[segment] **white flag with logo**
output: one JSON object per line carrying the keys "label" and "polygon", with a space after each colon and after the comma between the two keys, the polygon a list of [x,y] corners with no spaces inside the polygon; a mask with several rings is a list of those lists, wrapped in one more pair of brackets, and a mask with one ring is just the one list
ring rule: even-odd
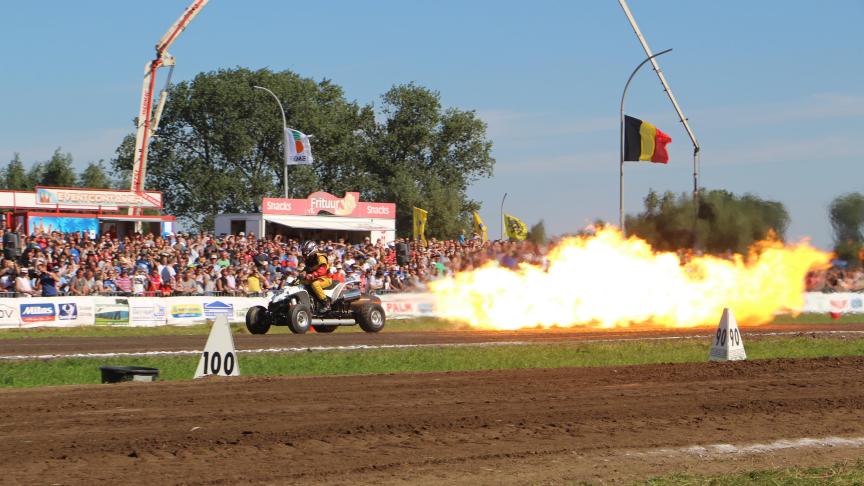
{"label": "white flag with logo", "polygon": [[313,163],[313,157],[311,151],[311,145],[309,140],[309,136],[293,129],[285,129],[285,157],[287,165],[307,165]]}

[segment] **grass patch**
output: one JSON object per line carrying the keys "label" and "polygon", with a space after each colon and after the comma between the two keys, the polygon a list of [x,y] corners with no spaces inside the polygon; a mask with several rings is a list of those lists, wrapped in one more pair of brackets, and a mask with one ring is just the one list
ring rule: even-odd
{"label": "grass patch", "polygon": [[[52,328],[0,329],[0,339],[31,339],[61,337],[113,337],[191,335],[207,335],[211,326],[207,324],[188,326],[131,327],[127,326],[86,326],[70,328]],[[415,332],[469,330],[470,326],[436,318],[422,318],[391,320],[387,322],[384,332]],[[796,316],[788,315],[779,315],[771,323],[776,325],[793,324],[859,324],[864,322],[864,314],[847,314],[838,319],[833,319],[826,313],[809,313]],[[273,326],[269,332],[271,334],[291,334],[287,326]],[[244,324],[232,324],[233,334],[248,334]],[[346,326],[336,332],[362,332],[358,326]]]}
{"label": "grass patch", "polygon": [[[238,361],[243,375],[252,376],[361,374],[506,369],[614,366],[661,363],[706,362],[710,344],[707,340],[682,340],[678,341],[637,341],[477,347],[451,347],[312,352],[277,354],[239,354]],[[0,363],[0,387],[32,387],[52,385],[100,383],[98,367],[102,365],[131,365],[160,368],[160,380],[182,380],[192,378],[199,356],[169,356],[101,359],[72,359],[12,361]],[[791,338],[765,338],[747,343],[748,358],[755,359],[864,355],[864,339],[820,338],[795,337]]]}
{"label": "grass patch", "polygon": [[805,313],[794,316],[787,314],[775,316],[771,324],[781,325],[786,324],[859,324],[864,322],[864,314],[843,314],[840,318],[836,319],[832,318],[828,313]]}
{"label": "grass patch", "polygon": [[767,470],[728,474],[713,476],[702,476],[683,474],[676,474],[657,477],[644,482],[633,483],[634,485],[647,486],[742,486],[756,485],[797,486],[823,485],[828,484],[845,486],[858,485],[864,484],[864,460],[859,460],[853,463],[839,463],[829,467],[802,468],[798,467],[775,470]]}

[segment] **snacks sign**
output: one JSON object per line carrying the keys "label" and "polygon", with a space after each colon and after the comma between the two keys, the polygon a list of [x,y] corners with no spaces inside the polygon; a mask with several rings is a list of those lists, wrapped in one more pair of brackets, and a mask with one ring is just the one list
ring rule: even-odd
{"label": "snacks sign", "polygon": [[360,202],[359,192],[347,192],[344,197],[340,198],[328,193],[319,191],[312,194],[306,199],[263,198],[262,209],[263,214],[286,215],[299,215],[310,216],[325,212],[336,216],[389,219],[396,219],[396,207],[394,203]]}

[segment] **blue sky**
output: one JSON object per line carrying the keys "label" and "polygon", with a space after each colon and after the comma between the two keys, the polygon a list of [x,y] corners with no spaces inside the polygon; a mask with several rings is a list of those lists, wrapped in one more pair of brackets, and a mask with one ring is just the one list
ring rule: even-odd
{"label": "blue sky", "polygon": [[[597,218],[618,221],[617,111],[623,83],[644,54],[616,0],[514,2],[499,0],[416,2],[402,0],[305,2],[212,0],[169,51],[177,58],[175,80],[189,79],[199,72],[234,67],[288,69],[316,79],[330,78],[343,87],[350,99],[373,104],[393,84],[413,81],[441,92],[444,105],[475,110],[487,121],[497,163],[494,177],[474,184],[469,194],[483,203],[481,214],[496,237],[499,231],[498,213],[503,193],[508,192],[505,209],[531,225],[543,218],[549,233],[574,232]],[[818,247],[832,244],[826,206],[840,193],[864,190],[861,142],[864,131],[864,1],[742,1],[630,0],[630,6],[653,50],[675,49],[658,60],[702,146],[701,186],[782,201],[792,216],[789,238],[809,236]],[[91,160],[110,159],[136,113],[144,64],[152,58],[154,44],[191,1],[124,2],[101,0],[22,2],[1,0],[0,15],[4,19],[0,47],[5,66],[0,81],[0,164],[19,151],[27,164],[48,159],[57,146],[72,153],[79,168]],[[691,145],[653,71],[644,67],[634,80],[627,98],[627,113],[653,122],[673,137],[670,165],[627,164],[624,208],[637,213],[648,190],[690,192],[692,184]]]}

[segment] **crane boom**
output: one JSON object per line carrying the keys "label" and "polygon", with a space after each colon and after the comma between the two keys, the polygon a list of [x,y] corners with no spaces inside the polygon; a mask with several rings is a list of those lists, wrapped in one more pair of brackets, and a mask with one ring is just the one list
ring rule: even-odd
{"label": "crane boom", "polygon": [[638,26],[625,0],[619,0],[619,4],[623,10],[631,25],[646,54],[650,59],[650,61],[659,79],[690,139],[694,148],[694,153],[698,153],[700,147],[694,133],[689,124],[687,119],[679,105],[666,80],[664,75],[660,69],[659,65]]}
{"label": "crane boom", "polygon": [[[137,125],[133,167],[131,176],[131,190],[143,195],[147,161],[149,140],[153,135],[158,127],[159,120],[167,98],[167,92],[175,63],[175,58],[166,51],[188,25],[210,0],[193,0],[192,4],[183,13],[171,26],[155,46],[156,52],[156,58],[145,65],[145,69]],[[153,97],[156,74],[159,68],[165,66],[171,66],[165,87],[161,91],[155,114],[153,112]]]}

